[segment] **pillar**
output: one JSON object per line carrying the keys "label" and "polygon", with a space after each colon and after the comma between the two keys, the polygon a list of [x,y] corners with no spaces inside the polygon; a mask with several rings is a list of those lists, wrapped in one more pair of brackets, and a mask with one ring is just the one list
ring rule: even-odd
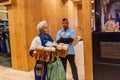
{"label": "pillar", "polygon": [[85,80],[93,80],[93,69],[92,64],[93,66],[92,61],[92,34],[91,19],[91,0],[82,0],[82,5],[83,19],[83,24],[84,32],[83,30],[84,34],[83,32],[84,36],[84,59],[85,73]]}

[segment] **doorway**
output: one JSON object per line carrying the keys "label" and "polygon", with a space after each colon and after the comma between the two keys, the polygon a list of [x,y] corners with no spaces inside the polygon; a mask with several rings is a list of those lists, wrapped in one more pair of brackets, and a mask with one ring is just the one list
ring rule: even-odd
{"label": "doorway", "polygon": [[8,16],[8,14],[7,7],[3,6],[1,6],[0,9],[0,66],[11,67],[11,59],[10,46],[9,32]]}

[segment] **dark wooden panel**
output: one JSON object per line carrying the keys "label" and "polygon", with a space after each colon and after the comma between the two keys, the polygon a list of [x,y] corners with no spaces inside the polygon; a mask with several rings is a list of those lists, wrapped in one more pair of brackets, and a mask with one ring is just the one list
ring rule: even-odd
{"label": "dark wooden panel", "polygon": [[[120,48],[118,47],[120,47],[119,43],[120,45],[120,39],[119,35],[120,37],[120,32],[93,32],[92,36],[93,34],[92,39],[93,37],[93,58],[94,62],[104,62],[109,63],[120,64],[120,58],[116,57],[118,58],[115,58],[115,55],[117,51],[111,51],[114,53],[110,53],[113,55],[109,55],[109,58],[107,54],[107,57],[103,57],[102,53],[106,53],[101,50],[106,47],[105,46],[104,44],[104,46],[100,44],[102,43],[106,43],[110,42],[109,47],[109,48],[114,49],[118,49],[116,47]],[[110,57],[111,56],[113,57]]]}
{"label": "dark wooden panel", "polygon": [[100,42],[101,50],[101,57],[106,58],[116,59],[120,59],[120,42]]}

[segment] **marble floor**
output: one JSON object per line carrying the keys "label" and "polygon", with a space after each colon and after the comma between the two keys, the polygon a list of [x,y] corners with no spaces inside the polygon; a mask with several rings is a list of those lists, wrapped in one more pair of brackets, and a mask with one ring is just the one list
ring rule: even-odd
{"label": "marble floor", "polygon": [[[11,67],[11,59],[9,58],[5,58],[0,56],[0,80],[34,80],[34,76],[33,71],[27,72],[20,71],[16,70],[13,70]],[[76,56],[75,54],[75,60],[77,67],[78,74],[79,78],[79,80],[84,80],[84,62],[83,47],[83,42],[82,41],[78,43],[79,44],[75,46],[75,52]],[[67,73],[66,71],[67,80],[74,80],[72,78],[71,69],[68,61],[67,66]]]}

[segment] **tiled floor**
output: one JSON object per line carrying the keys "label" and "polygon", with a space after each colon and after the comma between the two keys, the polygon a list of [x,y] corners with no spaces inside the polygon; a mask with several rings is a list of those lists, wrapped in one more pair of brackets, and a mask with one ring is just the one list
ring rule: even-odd
{"label": "tiled floor", "polygon": [[[10,58],[5,59],[4,57],[0,57],[0,80],[34,80],[34,76],[33,71],[29,72],[25,72],[16,70],[13,70],[11,67]],[[75,52],[76,54],[75,59],[77,67],[79,78],[79,80],[84,80],[84,64],[83,49],[83,42],[80,42],[78,46],[77,44],[75,47]],[[67,74],[67,80],[74,80],[72,78],[71,69],[69,65],[69,63],[67,64],[68,66],[67,67],[67,71],[66,76]]]}

